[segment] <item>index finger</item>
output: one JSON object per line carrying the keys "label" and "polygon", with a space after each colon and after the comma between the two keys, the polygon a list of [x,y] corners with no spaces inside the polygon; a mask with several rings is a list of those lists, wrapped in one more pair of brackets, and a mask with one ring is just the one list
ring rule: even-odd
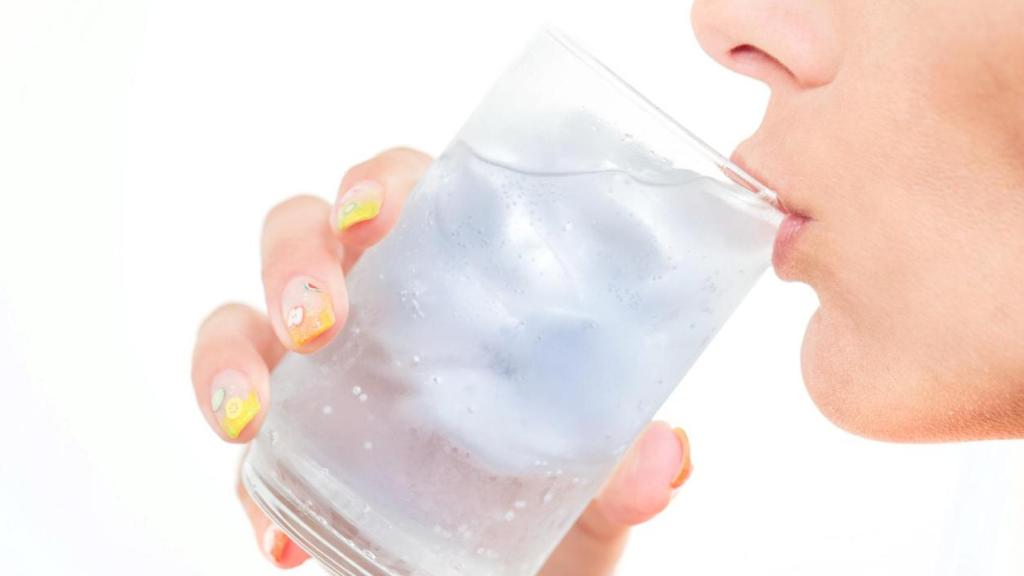
{"label": "index finger", "polygon": [[383,239],[395,225],[410,193],[426,172],[432,160],[428,154],[410,148],[400,147],[386,150],[373,158],[350,168],[342,180],[330,220],[332,230],[344,247],[343,270],[347,272],[366,249]]}

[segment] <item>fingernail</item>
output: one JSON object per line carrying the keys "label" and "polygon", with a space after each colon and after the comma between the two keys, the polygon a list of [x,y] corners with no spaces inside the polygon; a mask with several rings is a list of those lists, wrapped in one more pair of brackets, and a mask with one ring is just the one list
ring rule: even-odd
{"label": "fingernail", "polygon": [[335,318],[330,295],[322,284],[310,277],[299,277],[291,281],[285,288],[282,296],[283,316],[288,334],[295,346],[303,346],[333,326]]}
{"label": "fingernail", "polygon": [[289,542],[288,538],[284,532],[274,525],[270,525],[264,533],[262,547],[263,545],[263,552],[272,560],[276,563],[280,563],[284,557]]}
{"label": "fingernail", "polygon": [[672,489],[676,489],[683,485],[690,475],[692,471],[692,465],[690,455],[690,447],[688,437],[686,433],[682,428],[676,427],[673,430],[681,445],[683,456],[683,464],[678,474],[671,484]]}
{"label": "fingernail", "polygon": [[211,384],[211,408],[219,425],[229,438],[236,439],[261,410],[261,404],[258,396],[252,386],[249,378],[244,374],[236,370],[228,369],[217,374]]}
{"label": "fingernail", "polygon": [[339,199],[335,213],[336,226],[339,231],[343,231],[358,223],[372,219],[379,214],[383,200],[383,191],[380,183],[370,180],[358,182],[349,188]]}

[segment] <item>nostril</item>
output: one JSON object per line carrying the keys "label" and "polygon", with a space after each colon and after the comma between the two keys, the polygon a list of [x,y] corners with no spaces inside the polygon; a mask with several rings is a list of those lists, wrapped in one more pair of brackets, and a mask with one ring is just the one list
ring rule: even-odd
{"label": "nostril", "polygon": [[729,52],[729,57],[736,69],[757,78],[767,81],[770,76],[780,71],[790,78],[796,78],[791,70],[774,57],[757,47],[749,44],[744,44],[732,48]]}

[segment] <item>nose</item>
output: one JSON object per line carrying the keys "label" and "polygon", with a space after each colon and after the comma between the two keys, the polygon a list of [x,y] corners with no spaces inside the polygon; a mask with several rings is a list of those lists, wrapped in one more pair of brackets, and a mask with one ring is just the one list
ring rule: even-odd
{"label": "nose", "polygon": [[832,81],[838,71],[840,54],[833,7],[828,0],[694,0],[691,17],[696,37],[705,51],[722,65],[737,72],[765,82],[774,92],[786,89],[820,87]]}

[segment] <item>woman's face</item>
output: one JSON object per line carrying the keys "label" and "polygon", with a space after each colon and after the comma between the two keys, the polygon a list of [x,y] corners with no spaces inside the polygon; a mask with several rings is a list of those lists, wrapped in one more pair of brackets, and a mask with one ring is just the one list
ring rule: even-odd
{"label": "woman's face", "polygon": [[725,66],[768,83],[773,93],[761,127],[738,148],[735,160],[778,191],[785,207],[808,218],[787,250],[775,256],[778,276],[810,284],[821,302],[806,331],[802,353],[804,382],[823,414],[854,433],[890,440],[934,440],[1024,436],[1024,2],[1013,0],[893,0],[885,3],[854,0],[695,0],[692,23],[703,48]]}

